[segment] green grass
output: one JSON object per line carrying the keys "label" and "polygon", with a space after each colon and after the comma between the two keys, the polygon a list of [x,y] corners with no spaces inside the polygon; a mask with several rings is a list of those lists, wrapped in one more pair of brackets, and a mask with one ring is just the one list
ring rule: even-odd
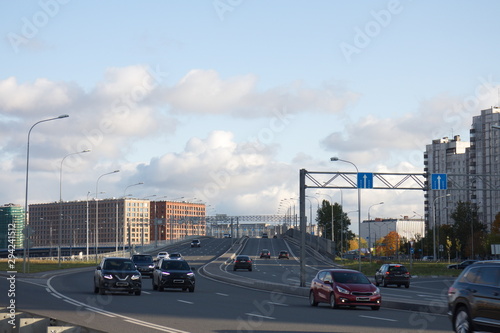
{"label": "green grass", "polygon": [[[361,264],[361,271],[368,276],[373,276],[383,263],[399,263],[405,266],[410,272],[411,276],[444,276],[457,277],[463,270],[449,269],[447,267],[449,262],[432,262],[414,261],[413,263],[401,261],[393,261],[389,262],[375,261],[370,262],[362,261]],[[342,265],[346,268],[359,270],[359,262],[351,260],[344,260]],[[342,262],[339,258],[335,263],[341,264]]]}
{"label": "green grass", "polygon": [[60,267],[57,260],[44,260],[30,259],[29,263],[24,264],[22,259],[16,259],[14,268],[8,268],[8,261],[5,259],[0,260],[0,271],[16,271],[23,274],[24,266],[26,266],[26,273],[28,273],[28,266],[29,268],[29,273],[34,273],[45,272],[55,270],[72,268],[91,267],[96,266],[95,261],[62,261]]}

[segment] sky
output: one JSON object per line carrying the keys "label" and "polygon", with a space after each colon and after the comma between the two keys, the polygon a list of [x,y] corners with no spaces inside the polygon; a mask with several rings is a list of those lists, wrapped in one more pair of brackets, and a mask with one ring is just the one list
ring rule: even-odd
{"label": "sky", "polygon": [[[28,204],[94,198],[131,196],[135,198],[205,202],[208,215],[225,214],[233,216],[275,214],[298,208],[299,170],[355,172],[351,163],[329,161],[334,156],[352,163],[362,172],[423,173],[423,153],[432,140],[457,135],[468,142],[472,117],[480,114],[480,110],[499,104],[500,50],[498,42],[500,2],[492,0],[464,1],[341,1],[263,0],[155,1],[95,1],[43,0],[18,2],[4,1],[0,5],[0,204],[25,204],[27,153],[29,141]],[[423,191],[362,190],[361,218],[376,217],[424,216]],[[342,202],[346,213],[357,210],[356,190],[308,190],[308,208],[323,200]],[[357,213],[349,214],[356,233]]]}

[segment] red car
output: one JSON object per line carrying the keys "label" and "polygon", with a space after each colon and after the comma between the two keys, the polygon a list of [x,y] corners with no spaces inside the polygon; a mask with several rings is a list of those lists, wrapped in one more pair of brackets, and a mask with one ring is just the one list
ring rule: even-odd
{"label": "red car", "polygon": [[381,305],[381,296],[379,288],[372,284],[366,276],[359,271],[346,269],[327,269],[318,272],[316,276],[311,283],[309,297],[310,306],[316,306],[320,303],[328,303],[331,308],[337,308],[341,306],[347,306],[351,307],[360,306],[369,306],[373,310],[379,310]]}

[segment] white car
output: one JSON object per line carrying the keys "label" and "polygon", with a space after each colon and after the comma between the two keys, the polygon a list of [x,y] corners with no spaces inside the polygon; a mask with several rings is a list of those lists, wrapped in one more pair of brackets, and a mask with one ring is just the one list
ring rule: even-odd
{"label": "white car", "polygon": [[167,258],[168,260],[169,256],[168,252],[164,251],[160,252],[157,255],[156,259],[159,260],[165,258]]}

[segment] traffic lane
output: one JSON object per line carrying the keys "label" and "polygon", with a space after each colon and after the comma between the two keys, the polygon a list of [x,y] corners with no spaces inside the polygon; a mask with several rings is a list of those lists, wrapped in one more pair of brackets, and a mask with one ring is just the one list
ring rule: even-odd
{"label": "traffic lane", "polygon": [[[445,316],[416,315],[410,312],[387,310],[373,311],[369,308],[343,309],[331,309],[325,305],[310,307],[306,298],[248,289],[214,281],[197,276],[197,290],[193,293],[169,290],[164,292],[154,291],[145,284],[141,297],[116,294],[101,296],[86,291],[82,292],[75,291],[71,286],[81,286],[83,281],[90,276],[72,274],[52,284],[61,293],[72,299],[86,301],[98,306],[102,313],[97,312],[89,313],[82,306],[78,311],[83,318],[96,329],[103,329],[109,332],[122,332],[133,331],[138,324],[144,332],[154,328],[175,329],[192,332],[250,331],[258,330],[282,332],[312,331],[323,332],[341,331],[348,332],[400,332],[404,329],[409,332],[426,329],[426,332],[440,332],[449,331],[449,322]],[[122,324],[136,324],[124,331]],[[107,324],[102,322],[103,317]]]}

